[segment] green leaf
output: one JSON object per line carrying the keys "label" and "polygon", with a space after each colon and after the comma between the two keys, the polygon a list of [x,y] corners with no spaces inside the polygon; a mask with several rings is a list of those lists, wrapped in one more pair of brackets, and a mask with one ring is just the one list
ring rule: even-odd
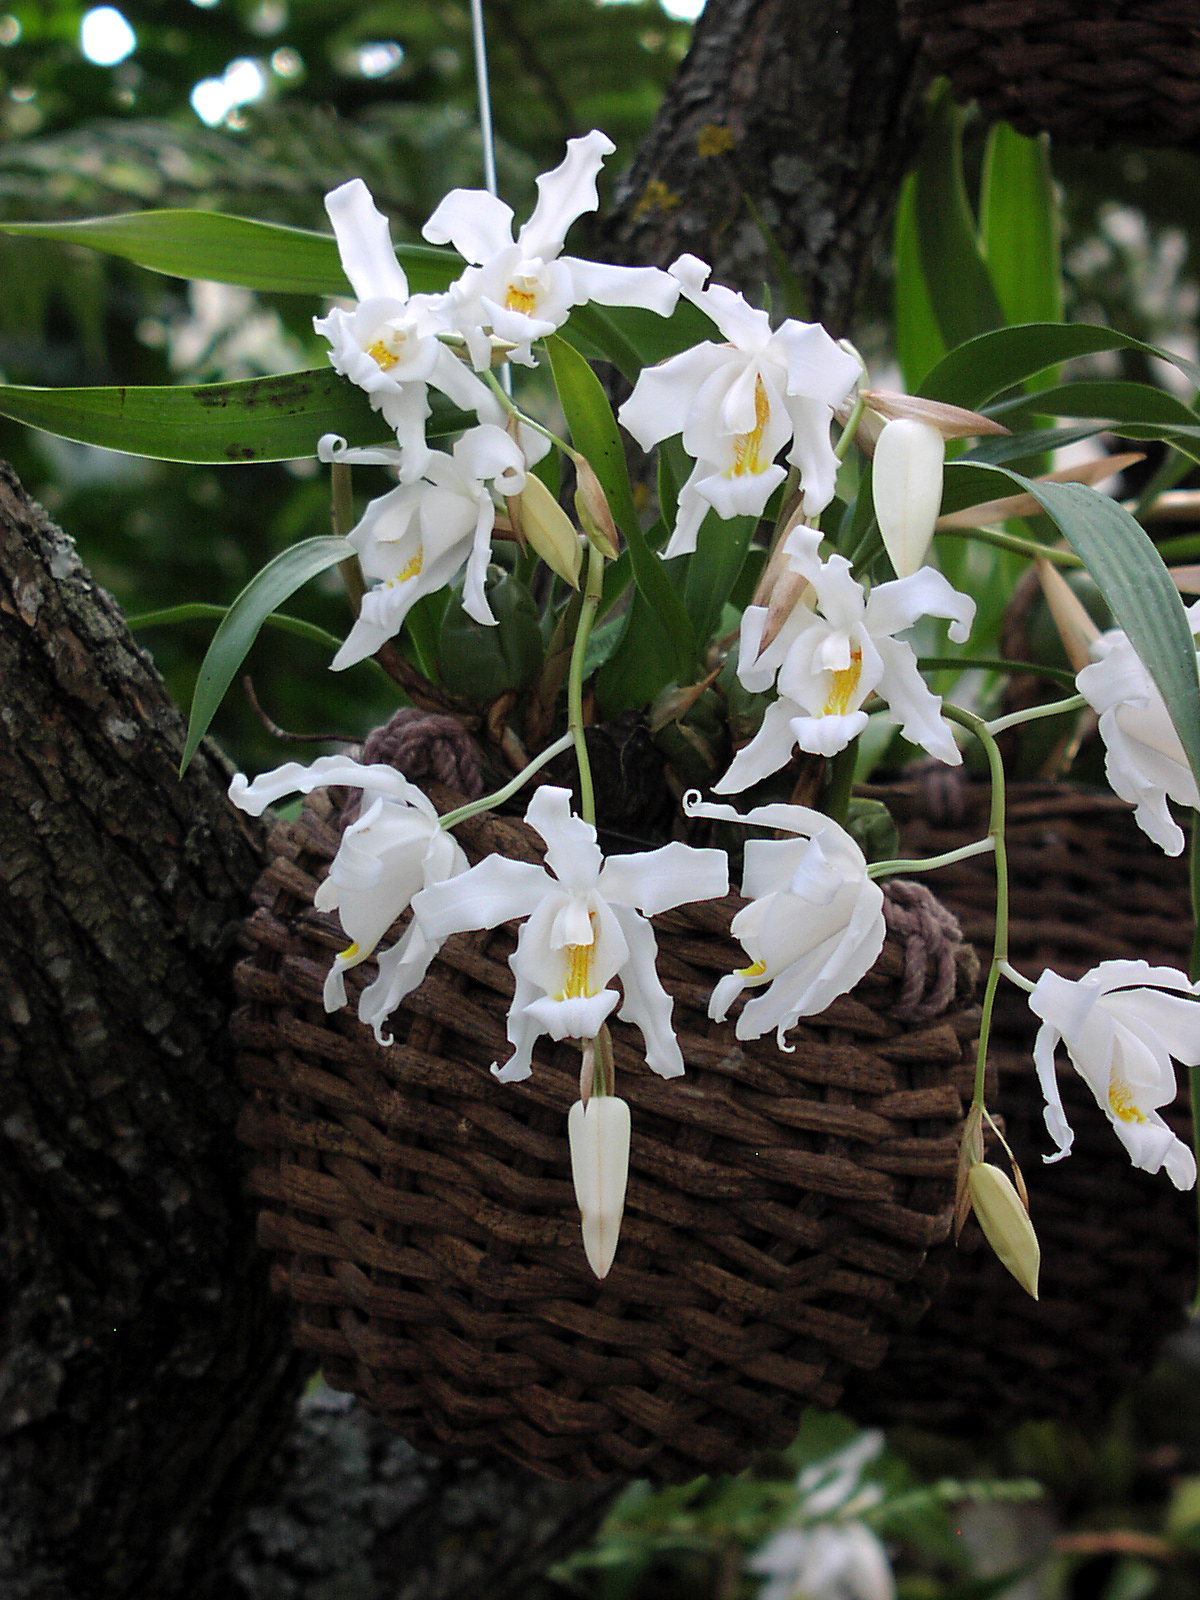
{"label": "green leaf", "polygon": [[939,329],[922,268],[916,217],[916,175],[910,173],[904,181],[897,209],[894,238],[896,273],[894,296],[894,314],[897,354],[907,390],[915,392],[919,383],[946,355],[946,345]]}
{"label": "green leaf", "polygon": [[686,609],[642,531],[634,504],[622,442],[611,406],[595,373],[575,348],[553,334],[546,341],[557,388],[575,447],[588,459],[600,482],[617,525],[628,544],[636,587],[670,639],[681,683],[687,681],[696,655],[696,638]]}
{"label": "green leaf", "polygon": [[725,605],[741,571],[758,519],[746,515],[723,520],[711,511],[705,518],[697,537],[697,546],[687,565],[684,599],[697,639],[703,646],[717,628]]}
{"label": "green leaf", "polygon": [[347,539],[324,536],[307,539],[285,549],[254,576],[234,601],[216,630],[201,667],[196,684],[180,771],[182,776],[209,726],[228,687],[267,618],[308,580],[356,553]]}
{"label": "green leaf", "polygon": [[[238,285],[262,291],[352,296],[333,236],[279,224],[261,222],[207,211],[181,209],[137,212],[70,222],[0,222],[0,232],[85,246],[167,275]],[[463,264],[453,251],[405,245],[397,251],[412,292],[441,292],[459,275]]]}
{"label": "green leaf", "polygon": [[961,124],[963,114],[953,103],[944,87],[933,109],[915,176],[915,215],[922,270],[937,324],[947,345],[953,347],[974,336],[1004,325],[1005,319],[980,250],[975,221],[967,196],[962,169]]}
{"label": "green leaf", "polygon": [[1200,366],[1179,355],[1155,347],[1110,328],[1087,324],[1035,323],[987,332],[951,350],[923,380],[919,391],[923,396],[975,409],[1045,369],[1049,364],[1112,349],[1132,349],[1171,362],[1200,388]]}
{"label": "green leaf", "polygon": [[1058,384],[1024,397],[1010,406],[996,408],[995,414],[1009,423],[1024,414],[1063,417],[1104,418],[1113,422],[1132,422],[1162,426],[1166,430],[1198,427],[1200,416],[1170,392],[1145,383],[1120,380],[1084,380]]}
{"label": "green leaf", "polygon": [[[328,367],[237,382],[189,386],[123,386],[84,388],[36,388],[0,384],[0,415],[69,439],[149,458],[194,463],[232,463],[285,460],[315,455],[318,438],[327,431],[341,435],[353,446],[393,441],[386,423],[371,408],[366,394]],[[470,424],[462,415],[436,402],[429,432]]]}
{"label": "green leaf", "polygon": [[1200,684],[1195,643],[1178,590],[1147,533],[1119,503],[1080,484],[1042,483],[1013,473],[1012,478],[1037,498],[1086,566],[1111,611],[1116,625],[1124,631],[1158,687],[1196,779],[1200,784]]}
{"label": "green leaf", "polygon": [[1021,135],[1001,121],[991,128],[984,157],[980,212],[981,242],[990,277],[1006,320],[1013,324],[1062,319],[1062,288],[1059,215],[1056,190],[1050,170],[1048,140]]}

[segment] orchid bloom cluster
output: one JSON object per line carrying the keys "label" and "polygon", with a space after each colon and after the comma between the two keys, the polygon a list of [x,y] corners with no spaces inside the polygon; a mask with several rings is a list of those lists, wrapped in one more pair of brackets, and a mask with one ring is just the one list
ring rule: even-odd
{"label": "orchid bloom cluster", "polygon": [[[376,974],[358,991],[358,1015],[387,1046],[389,1017],[421,983],[446,938],[506,922],[519,923],[507,1033],[511,1054],[491,1068],[502,1084],[529,1077],[540,1038],[579,1043],[582,1087],[567,1126],[587,1262],[603,1278],[614,1260],[630,1164],[630,1109],[615,1095],[610,1016],[640,1029],[647,1068],[667,1079],[684,1073],[650,917],[729,892],[727,854],[678,842],[631,856],[600,853],[584,724],[593,624],[613,607],[620,536],[595,462],[520,409],[492,366],[532,367],[577,307],[596,305],[670,317],[681,298],[706,319],[712,336],[642,369],[615,418],[644,450],[681,451],[691,465],[660,538],[662,560],[693,562],[738,519],[761,519],[768,533],[757,590],[731,630],[727,611],[696,686],[679,688],[689,705],[729,660],[740,690],[763,710],[758,727],[711,786],[718,796],[753,795],[745,810],[689,792],[682,805],[688,819],[776,831],[744,845],[741,907],[731,925],[748,961],[715,985],[708,1012],[744,1040],[787,1033],[855,986],[875,962],[886,936],[880,878],[942,863],[871,862],[842,821],[786,796],[797,754],[843,772],[872,716],[887,717],[909,742],[949,766],[962,762],[956,727],[996,749],[988,723],[941,700],[927,685],[909,632],[939,618],[956,644],[968,640],[976,605],[927,560],[941,504],[946,439],[1002,430],[982,415],[864,389],[862,360],[817,325],[769,318],[686,254],[665,271],[593,263],[564,253],[570,225],[598,205],[597,178],[611,141],[598,131],[570,141],[562,164],[538,179],[538,203],[515,233],[513,211],[489,192],[456,189],[438,205],[422,231],[431,244],[452,244],[466,265],[444,293],[411,293],[384,219],[360,179],[336,188],[325,201],[354,301],[315,321],[335,369],[363,391],[395,439],[363,448],[326,434],[317,453],[337,471],[358,464],[390,468],[397,484],[368,503],[348,537],[363,577],[354,623],[331,664],[340,671],[376,654],[405,631],[416,603],[457,583],[462,611],[480,631],[500,628],[493,600],[500,537],[531,551],[552,569],[550,631],[570,665],[551,681],[542,739],[498,741],[516,774],[497,791],[440,818],[423,792],[390,768],[333,756],[232,783],[231,799],[255,816],[284,795],[331,783],[362,792],[315,907],[338,916],[348,942],[330,967],[323,1000],[330,1011],[347,1003],[346,974],[370,961]],[[1190,1185],[1196,1163],[1159,1114],[1175,1092],[1172,1059],[1200,1064],[1200,990],[1177,972],[1111,961],[1077,984],[1046,973],[1035,986],[1007,965],[999,948],[992,971],[1024,986],[1041,1021],[1036,1058],[1057,1159],[1071,1148],[1052,1063],[1059,1039],[1137,1165]],[[1138,805],[1138,822],[1169,853],[1183,845],[1165,800],[1200,808],[1200,795],[1155,685],[1123,634],[1094,639],[1078,688],[1099,713],[1112,787]],[[566,749],[578,759],[579,808],[565,787],[535,787],[524,817],[545,843],[545,866],[491,856],[472,865],[453,835],[459,821],[506,800]],[[892,1591],[882,1550],[848,1524],[827,1551],[812,1533],[794,1536],[790,1570],[845,1571],[844,1592],[884,1597]],[[963,1180],[997,1249],[1029,1262],[1017,1190],[988,1176],[976,1117]],[[872,512],[853,540],[821,530],[852,442],[873,458]],[[533,470],[555,445],[576,474],[579,527]],[[436,395],[470,422],[448,450],[426,437]],[[631,562],[641,599],[657,555],[647,545]],[[566,732],[552,736],[565,680]],[[996,835],[948,858],[995,849]],[[783,1572],[777,1550],[758,1570]],[[976,1093],[981,1115],[985,1028]]]}

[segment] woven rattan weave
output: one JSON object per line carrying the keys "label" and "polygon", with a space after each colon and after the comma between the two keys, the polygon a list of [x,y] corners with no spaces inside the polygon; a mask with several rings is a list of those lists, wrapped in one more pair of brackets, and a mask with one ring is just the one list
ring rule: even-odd
{"label": "woven rattan weave", "polygon": [[957,99],[979,101],[988,117],[1007,120],[1024,133],[1047,132],[1067,143],[1098,145],[1120,142],[1187,147],[1200,142],[1200,20],[1193,0],[1011,0],[899,0],[904,35],[920,44],[934,70],[950,77]]}
{"label": "woven rattan weave", "polygon": [[[852,1375],[845,1404],[862,1419],[974,1433],[1032,1417],[1080,1417],[1101,1413],[1151,1361],[1168,1333],[1181,1326],[1195,1281],[1195,1195],[1177,1192],[1165,1175],[1135,1171],[1092,1096],[1060,1055],[1059,1085],[1076,1138],[1070,1159],[1046,1166],[1040,1157],[1051,1150],[1031,1058],[1037,1020],[1015,987],[1001,985],[994,1021],[989,1102],[1005,1119],[1006,1134],[1026,1175],[1042,1252],[1041,1299],[1035,1303],[1011,1280],[970,1222],[958,1248],[936,1251],[924,1269],[934,1295],[931,1310],[915,1329],[894,1337],[885,1368]],[[1114,797],[1051,784],[1023,784],[1011,789],[1007,838],[1011,897],[1010,958],[1031,979],[1047,966],[1074,980],[1103,959],[1136,957],[1188,970],[1191,922],[1187,860],[1168,858],[1138,830],[1129,807]],[[985,834],[990,797],[981,787],[967,790],[959,819],[932,821],[920,787],[910,785],[887,790],[906,854],[925,855]],[[936,874],[937,892],[982,954],[991,950],[995,875],[989,858],[973,858]],[[1190,1108],[1185,1096],[1165,1113],[1181,1137],[1190,1140]]]}
{"label": "woven rattan weave", "polygon": [[[532,1078],[517,1086],[496,1084],[487,1067],[504,1054],[511,930],[451,939],[425,983],[395,1017],[395,1044],[381,1049],[348,1009],[326,1017],[320,987],[341,930],[312,909],[312,893],[339,843],[327,798],[318,796],[294,826],[277,825],[236,981],[243,1003],[234,1022],[249,1099],[239,1132],[256,1154],[251,1178],[276,1287],[292,1299],[297,1342],[318,1353],[330,1382],[355,1392],[418,1446],[445,1453],[500,1451],[553,1477],[635,1472],[667,1479],[740,1466],[754,1450],[790,1440],[805,1402],[836,1403],[848,1370],[880,1361],[892,1327],[924,1299],[914,1280],[929,1244],[946,1237],[962,1101],[952,1083],[975,1025],[973,953],[959,946],[957,990],[944,1017],[914,1026],[888,1015],[903,985],[905,950],[892,939],[858,991],[794,1030],[795,1052],[781,1053],[772,1039],[741,1044],[704,1012],[715,976],[745,959],[727,931],[734,898],[658,917],[661,977],[672,992],[687,1076],[667,1084],[647,1071],[636,1029],[613,1027],[619,1090],[631,1105],[634,1133],[626,1213],[616,1265],[601,1284],[589,1272],[580,1243],[565,1136],[566,1109],[577,1096],[578,1050],[541,1041]],[[456,830],[472,857],[492,848],[538,860],[530,831],[493,816]]]}

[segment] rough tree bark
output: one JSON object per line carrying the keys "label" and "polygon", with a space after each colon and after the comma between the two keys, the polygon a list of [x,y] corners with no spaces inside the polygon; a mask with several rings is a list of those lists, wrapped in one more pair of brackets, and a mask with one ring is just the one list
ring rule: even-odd
{"label": "rough tree bark", "polygon": [[900,43],[895,0],[710,0],[695,29],[691,49],[616,196],[617,210],[604,232],[610,258],[664,265],[689,250],[713,264],[714,279],[754,292],[771,271],[763,236],[746,201],[752,202],[805,287],[809,316],[844,334],[871,263],[885,240],[900,178],[914,155],[921,125],[921,94],[928,77],[913,46]]}
{"label": "rough tree bark", "polygon": [[[303,1372],[291,1353],[281,1308],[268,1296],[232,1129],[240,1097],[224,1032],[231,1001],[232,934],[261,866],[259,830],[226,802],[227,773],[214,746],[205,747],[181,783],[176,772],[184,726],[148,657],[137,649],[113,600],[89,579],[71,545],[0,463],[0,1179],[0,1593],[7,1600],[86,1600],[233,1593],[230,1565],[211,1559],[216,1540],[236,1522],[268,1456],[290,1425]],[[433,1463],[402,1447],[392,1453],[363,1423],[341,1424],[341,1454],[319,1451],[310,1418],[303,1418],[281,1462],[305,1465],[309,1520],[268,1512],[231,1547],[247,1593],[303,1593],[304,1576],[329,1578],[349,1558],[386,1593],[448,1599],[478,1586],[484,1549],[491,1594],[514,1593],[571,1538],[584,1538],[608,1500],[604,1487],[544,1485],[516,1471]],[[300,1576],[262,1573],[300,1548]],[[350,1510],[364,1521],[368,1536],[350,1539]],[[448,1559],[468,1531],[479,1549]]]}

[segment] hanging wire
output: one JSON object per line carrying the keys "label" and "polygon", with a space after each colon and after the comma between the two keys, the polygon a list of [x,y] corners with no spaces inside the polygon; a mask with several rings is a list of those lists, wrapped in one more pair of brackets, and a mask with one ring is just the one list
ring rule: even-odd
{"label": "hanging wire", "polygon": [[[494,139],[486,51],[486,44],[482,0],[470,0],[473,49],[475,63],[485,186],[494,197],[498,194]],[[499,378],[505,392],[512,397],[512,375],[510,363],[506,362],[500,367]]]}
{"label": "hanging wire", "polygon": [[492,121],[482,0],[470,0],[470,9],[482,145],[485,187],[493,195],[498,194]]}

